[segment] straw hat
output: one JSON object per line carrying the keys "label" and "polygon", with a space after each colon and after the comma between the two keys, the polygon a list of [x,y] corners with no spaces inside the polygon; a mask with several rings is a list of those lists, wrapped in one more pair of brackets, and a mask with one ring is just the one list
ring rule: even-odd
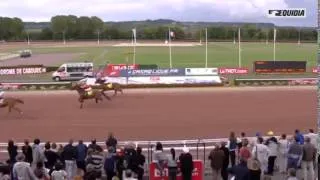
{"label": "straw hat", "polygon": [[267,134],[269,136],[273,136],[274,134],[274,132],[272,131],[268,131]]}

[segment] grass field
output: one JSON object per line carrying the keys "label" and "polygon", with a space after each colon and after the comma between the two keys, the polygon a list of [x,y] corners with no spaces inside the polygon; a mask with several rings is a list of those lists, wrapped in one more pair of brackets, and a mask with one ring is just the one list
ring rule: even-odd
{"label": "grass field", "polygon": [[[81,43],[81,45],[65,47],[57,46],[44,46],[38,45],[26,46],[11,46],[8,48],[1,48],[0,53],[12,53],[24,49],[31,49],[33,54],[46,53],[83,53],[72,60],[75,61],[93,61],[96,66],[105,65],[107,61],[111,63],[126,63],[126,53],[133,52],[133,47],[114,47],[109,44],[93,45],[92,44]],[[276,46],[276,60],[296,60],[307,61],[307,64],[309,73],[293,75],[258,75],[251,73],[248,75],[233,75],[229,76],[231,79],[240,77],[247,78],[292,77],[316,77],[316,74],[310,73],[311,69],[317,65],[317,44],[305,43],[299,45],[295,43],[278,43]],[[238,44],[234,44],[231,42],[218,42],[212,43],[212,42],[208,44],[208,67],[238,67]],[[172,61],[173,67],[179,67],[183,68],[188,67],[205,67],[205,46],[204,46],[182,47],[172,47]],[[250,71],[252,68],[253,61],[260,60],[273,60],[273,43],[266,44],[264,43],[242,43],[241,48],[242,67],[247,67]],[[136,64],[156,64],[160,67],[169,67],[169,47],[136,47]],[[51,81],[51,72],[39,75],[13,76],[0,76],[0,81],[20,81],[24,80],[39,81]],[[129,63],[133,63],[133,55],[129,55]],[[61,64],[52,64],[55,66],[59,66]]]}
{"label": "grass field", "polygon": [[[133,47],[93,46],[84,47],[85,45],[82,47],[49,47],[33,46],[30,48],[35,53],[57,53],[66,52],[75,53],[79,52],[84,54],[73,60],[77,61],[86,60],[93,61],[97,65],[103,65],[108,61],[112,63],[125,63],[126,55],[124,53],[133,52]],[[312,67],[316,66],[317,58],[317,45],[308,43],[304,44],[280,43],[276,47],[276,60],[304,60],[308,61],[307,66]],[[238,44],[217,42],[208,44],[208,67],[238,67]],[[173,67],[205,67],[205,46],[183,47],[172,47],[172,61]],[[260,60],[273,60],[273,44],[257,43],[242,43],[241,48],[242,67],[246,67],[251,68],[253,61]],[[169,47],[136,47],[136,64],[157,64],[161,67],[169,67]],[[0,51],[13,51],[22,50],[13,48],[13,49],[0,50]],[[133,55],[129,55],[129,62],[132,63],[133,59]]]}

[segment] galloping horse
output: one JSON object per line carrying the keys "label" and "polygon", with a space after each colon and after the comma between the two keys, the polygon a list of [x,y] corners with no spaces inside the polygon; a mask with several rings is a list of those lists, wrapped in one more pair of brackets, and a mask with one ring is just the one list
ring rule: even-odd
{"label": "galloping horse", "polygon": [[85,92],[85,90],[81,88],[79,84],[73,84],[71,88],[71,90],[75,90],[77,91],[79,95],[79,99],[78,100],[81,104],[80,103],[80,108],[84,108],[83,107],[84,100],[91,99],[95,99],[96,103],[97,103],[100,101],[98,100],[103,101],[102,96],[103,96],[107,99],[111,101],[111,98],[108,96],[102,91],[101,91],[94,89],[89,93]]}
{"label": "galloping horse", "polygon": [[20,104],[24,104],[24,101],[20,99],[16,98],[9,97],[5,98],[4,97],[2,104],[0,104],[0,108],[3,108],[8,107],[8,112],[9,114],[12,110],[12,109],[20,113],[21,114],[23,113],[22,110],[21,110],[17,107],[15,106],[19,103]]}
{"label": "galloping horse", "polygon": [[121,84],[117,83],[109,83],[105,84],[105,80],[99,79],[98,80],[97,78],[96,83],[101,85],[97,87],[100,87],[98,88],[102,87],[101,88],[103,91],[103,92],[105,91],[114,90],[114,95],[112,96],[116,96],[118,92],[122,92],[120,93],[123,94],[123,90],[121,86]]}

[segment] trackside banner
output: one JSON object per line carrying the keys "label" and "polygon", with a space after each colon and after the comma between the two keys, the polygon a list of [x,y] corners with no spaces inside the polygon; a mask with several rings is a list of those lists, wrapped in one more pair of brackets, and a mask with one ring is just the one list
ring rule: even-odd
{"label": "trackside banner", "polygon": [[249,73],[249,69],[247,68],[219,68],[219,74],[247,74]]}
{"label": "trackside banner", "polygon": [[[107,82],[114,82],[122,84],[138,84],[136,85],[143,84],[211,84],[215,85],[222,84],[222,79],[218,76],[194,76],[190,77],[186,76],[146,76],[144,77],[108,77],[106,78]],[[93,78],[86,78],[82,80],[80,80],[86,82],[86,84],[91,85],[98,85],[95,83],[97,79]]]}
{"label": "trackside banner", "polygon": [[188,76],[197,76],[201,75],[199,76],[204,75],[218,75],[218,68],[185,68],[185,75]]}
{"label": "trackside banner", "polygon": [[[160,176],[160,169],[159,171],[156,167],[156,165],[154,162],[150,164],[149,168],[150,176],[150,180],[169,180],[168,173],[168,169],[166,166],[165,169],[163,171],[163,177]],[[203,180],[203,178],[204,170],[202,161],[198,160],[194,160],[193,163],[194,168],[192,174],[192,180]],[[177,175],[176,180],[183,180],[182,175],[180,171],[180,170],[177,171],[179,172]],[[180,163],[178,163],[178,168],[180,165]]]}
{"label": "trackside banner", "polygon": [[161,69],[140,69],[122,70],[120,72],[120,76],[123,77],[128,77],[126,76],[132,77],[136,77],[153,76],[184,76],[185,74],[184,69],[182,68],[163,68]]}

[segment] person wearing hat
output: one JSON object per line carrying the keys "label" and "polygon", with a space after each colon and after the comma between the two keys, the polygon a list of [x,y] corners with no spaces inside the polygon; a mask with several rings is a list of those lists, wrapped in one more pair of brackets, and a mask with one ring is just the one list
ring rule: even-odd
{"label": "person wearing hat", "polygon": [[273,135],[273,132],[269,130],[268,135],[271,136],[266,142],[266,146],[267,145],[269,149],[268,166],[267,174],[269,175],[273,175],[274,169],[275,161],[278,155],[279,151],[279,144],[277,140]]}

